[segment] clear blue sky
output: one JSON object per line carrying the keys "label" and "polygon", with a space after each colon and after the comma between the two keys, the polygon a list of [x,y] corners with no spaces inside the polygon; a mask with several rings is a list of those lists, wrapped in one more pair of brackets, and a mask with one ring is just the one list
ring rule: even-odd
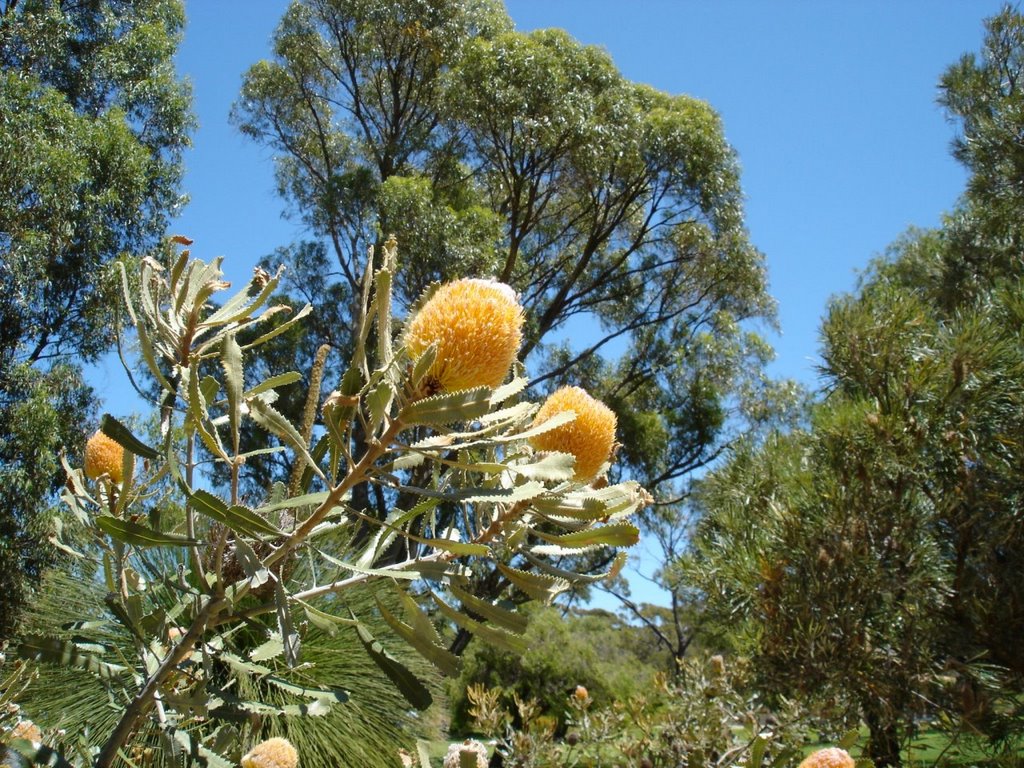
{"label": "clear blue sky", "polygon": [[[782,336],[769,334],[778,356],[771,372],[815,386],[819,320],[831,295],[853,288],[858,270],[910,225],[933,226],[961,193],[966,176],[947,151],[954,132],[935,102],[939,75],[965,52],[980,49],[983,19],[999,10],[997,0],[812,0],[763,2],[759,0],[509,0],[507,7],[518,29],[562,27],[582,42],[605,47],[625,76],[672,93],[685,93],[707,100],[722,116],[727,137],[739,154],[750,235],[767,259],[771,292],[778,302]],[[241,137],[227,122],[244,70],[269,54],[269,38],[287,3],[276,0],[187,0],[188,26],[178,60],[179,70],[192,81],[199,124],[187,162],[185,188],[192,200],[173,229],[196,239],[192,252],[205,259],[224,254],[228,278],[243,284],[258,258],[302,236],[298,223],[282,218],[283,205],[274,192],[270,152]],[[93,378],[101,391],[122,377],[113,365]],[[124,401],[106,406],[117,414]]]}

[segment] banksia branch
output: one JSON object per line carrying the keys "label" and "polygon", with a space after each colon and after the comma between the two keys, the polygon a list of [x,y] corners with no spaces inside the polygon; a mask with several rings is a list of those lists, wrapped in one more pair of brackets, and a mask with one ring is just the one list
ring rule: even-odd
{"label": "banksia branch", "polygon": [[405,344],[411,358],[417,361],[432,345],[436,345],[435,359],[422,379],[424,394],[458,391],[481,386],[496,387],[502,383],[518,353],[522,342],[523,310],[513,290],[503,283],[482,279],[461,279],[441,286],[410,321],[406,329]]}

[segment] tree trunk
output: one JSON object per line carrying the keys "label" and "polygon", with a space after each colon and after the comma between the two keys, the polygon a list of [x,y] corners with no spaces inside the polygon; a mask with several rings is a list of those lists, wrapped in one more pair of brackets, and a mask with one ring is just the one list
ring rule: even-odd
{"label": "tree trunk", "polygon": [[868,755],[874,763],[877,768],[885,768],[890,766],[894,768],[901,768],[901,746],[897,723],[883,712],[876,702],[863,707],[864,718],[869,730],[869,741],[867,749]]}

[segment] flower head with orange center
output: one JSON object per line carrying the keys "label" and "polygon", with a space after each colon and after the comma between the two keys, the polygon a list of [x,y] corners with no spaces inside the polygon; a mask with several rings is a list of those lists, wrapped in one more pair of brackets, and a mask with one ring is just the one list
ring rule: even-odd
{"label": "flower head with orange center", "polygon": [[563,387],[550,395],[538,412],[533,423],[538,426],[558,414],[572,410],[576,415],[573,421],[530,438],[531,445],[537,450],[569,453],[575,456],[575,478],[580,481],[590,481],[609,458],[614,444],[617,420],[613,411],[579,387]]}
{"label": "flower head with orange center", "polygon": [[428,391],[458,391],[481,386],[496,387],[504,381],[522,343],[523,311],[514,291],[504,283],[481,279],[461,279],[441,286],[408,323],[404,342],[410,355],[415,361],[432,345],[436,345],[435,359],[424,377]]}
{"label": "flower head with orange center", "polygon": [[86,476],[92,479],[97,479],[106,473],[114,483],[120,483],[123,478],[123,462],[124,450],[121,445],[100,431],[96,431],[86,443],[84,469]]}
{"label": "flower head with orange center", "polygon": [[279,737],[275,737],[264,741],[257,745],[241,759],[241,768],[296,768],[298,761],[298,755],[296,750],[288,740]]}
{"label": "flower head with orange center", "polygon": [[855,762],[845,749],[832,747],[819,750],[813,753],[807,757],[800,763],[799,768],[854,768]]}

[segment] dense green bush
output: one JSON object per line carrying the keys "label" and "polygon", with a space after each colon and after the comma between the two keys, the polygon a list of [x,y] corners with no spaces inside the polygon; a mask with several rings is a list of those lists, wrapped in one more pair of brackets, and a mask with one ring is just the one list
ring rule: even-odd
{"label": "dense green bush", "polygon": [[451,684],[452,733],[463,733],[470,729],[468,686],[479,683],[488,688],[500,688],[510,697],[513,691],[524,699],[535,699],[544,715],[556,717],[563,725],[566,712],[566,697],[579,685],[584,686],[593,700],[603,706],[618,700],[625,700],[650,686],[657,670],[638,656],[635,649],[640,646],[638,635],[642,630],[628,625],[612,614],[602,611],[574,612],[563,618],[557,607],[534,610],[526,635],[528,650],[521,656],[481,643],[474,643],[467,652],[462,674]]}

